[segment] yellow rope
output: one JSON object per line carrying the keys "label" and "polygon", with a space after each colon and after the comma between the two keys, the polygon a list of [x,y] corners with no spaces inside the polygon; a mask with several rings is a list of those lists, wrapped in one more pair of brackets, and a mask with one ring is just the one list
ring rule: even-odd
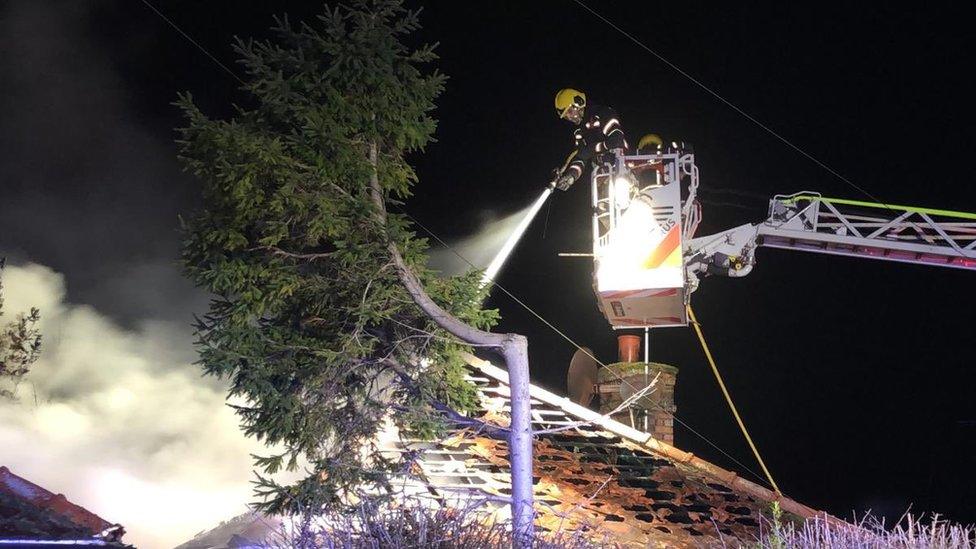
{"label": "yellow rope", "polygon": [[760,455],[756,446],[750,436],[735,406],[720,374],[714,359],[707,344],[700,326],[689,303],[687,307],[687,311],[708,361],[729,406],[744,436],[773,489],[778,496],[782,494]]}

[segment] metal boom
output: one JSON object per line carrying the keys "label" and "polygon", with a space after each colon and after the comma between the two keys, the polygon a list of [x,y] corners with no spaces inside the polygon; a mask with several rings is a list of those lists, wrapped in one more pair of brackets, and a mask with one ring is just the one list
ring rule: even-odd
{"label": "metal boom", "polygon": [[976,214],[823,197],[814,193],[801,193],[790,196],[775,196],[770,203],[770,218],[758,226],[759,246],[779,248],[966,269],[976,269]]}
{"label": "metal boom", "polygon": [[900,262],[976,270],[976,214],[823,197],[818,193],[803,192],[790,195],[777,195],[770,201],[768,218],[763,222],[743,225],[717,234],[692,239],[685,248],[687,278],[693,290],[700,276],[714,274],[736,277],[748,275],[755,263],[755,250],[758,246]]}

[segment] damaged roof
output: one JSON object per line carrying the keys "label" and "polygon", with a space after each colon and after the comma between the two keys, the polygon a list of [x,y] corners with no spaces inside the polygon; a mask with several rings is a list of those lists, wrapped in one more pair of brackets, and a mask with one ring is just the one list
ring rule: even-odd
{"label": "damaged roof", "polygon": [[[834,519],[670,445],[537,386],[531,386],[533,430],[550,432],[536,435],[534,445],[534,485],[537,526],[549,530],[590,530],[623,547],[695,547],[725,545],[733,538],[748,544],[758,539],[761,516],[769,514],[772,502],[778,502],[785,513],[802,518],[818,516]],[[507,444],[503,438],[489,435],[493,427],[507,427],[510,395],[506,371],[469,354],[470,380],[477,385],[482,404],[476,418],[488,429],[464,429],[439,442],[400,438],[395,432],[383,433],[381,444],[390,450],[418,456],[414,470],[421,479],[403,487],[404,495],[422,495],[444,504],[468,501],[479,493],[487,496],[481,504],[483,510],[503,519],[510,517],[506,499],[511,493]],[[254,543],[273,533],[272,520],[248,513],[179,547],[188,549],[234,547],[244,537]]]}
{"label": "damaged roof", "polygon": [[[551,431],[534,437],[534,471],[537,524],[549,530],[591,528],[611,535],[614,542],[639,546],[700,546],[732,537],[748,543],[758,538],[761,515],[768,515],[774,501],[787,513],[803,518],[825,515],[666,443],[534,385],[530,391],[534,431]],[[436,489],[476,488],[488,494],[504,497],[511,494],[507,441],[491,437],[482,432],[465,431],[442,442],[402,441],[395,443],[404,451],[426,449],[420,467],[426,480]],[[508,426],[509,394],[507,371],[469,354],[467,359],[482,398],[481,420],[490,425]],[[504,503],[493,503],[502,515],[506,510]]]}

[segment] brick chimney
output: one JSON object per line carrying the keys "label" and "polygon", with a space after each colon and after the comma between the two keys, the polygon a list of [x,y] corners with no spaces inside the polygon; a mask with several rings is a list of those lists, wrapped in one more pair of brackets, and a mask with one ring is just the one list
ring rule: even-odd
{"label": "brick chimney", "polygon": [[[613,419],[649,433],[656,439],[673,445],[673,415],[676,410],[674,399],[674,390],[678,369],[672,366],[653,362],[646,364],[638,360],[640,337],[623,335],[618,337],[620,354],[619,361],[599,370],[598,375],[598,382],[600,386],[601,413],[607,413],[618,407],[626,396],[643,387],[655,377],[659,376],[653,392],[636,403],[637,407],[630,410],[626,409],[613,415]],[[621,384],[626,385],[621,392]]]}

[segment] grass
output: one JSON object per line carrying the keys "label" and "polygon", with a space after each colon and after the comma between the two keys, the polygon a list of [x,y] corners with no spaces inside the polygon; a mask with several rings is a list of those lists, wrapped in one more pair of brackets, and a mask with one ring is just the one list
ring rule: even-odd
{"label": "grass", "polygon": [[846,526],[830,524],[822,519],[812,519],[799,524],[764,521],[757,544],[752,546],[762,549],[844,549],[852,548],[878,549],[885,548],[910,549],[976,549],[976,527],[963,525],[942,520],[936,514],[926,519],[907,514],[893,527],[886,527],[884,522],[869,515]]}
{"label": "grass", "polygon": [[[467,505],[436,507],[416,502],[381,505],[364,504],[349,513],[299,517],[288,523],[262,546],[268,549],[408,549],[507,549],[512,547],[512,532],[507,522],[486,520],[486,515],[476,510],[481,505],[474,501]],[[800,522],[782,521],[775,513],[762,521],[756,541],[746,542],[727,538],[705,542],[708,547],[763,549],[877,549],[886,548],[909,549],[976,549],[976,527],[952,523],[935,516],[921,518],[907,514],[892,527],[869,515],[844,526],[818,518]],[[611,537],[595,532],[564,532],[538,533],[532,545],[534,549],[589,549],[618,546]]]}

